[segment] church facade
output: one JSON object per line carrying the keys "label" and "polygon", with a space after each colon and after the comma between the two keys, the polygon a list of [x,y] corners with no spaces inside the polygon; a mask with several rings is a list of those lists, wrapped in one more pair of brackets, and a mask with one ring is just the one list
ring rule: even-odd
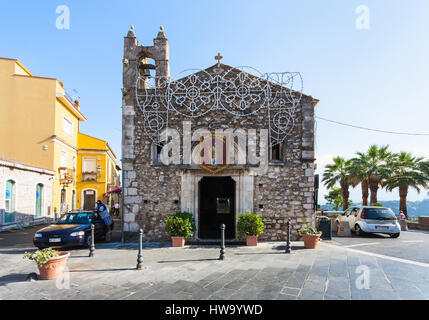
{"label": "church facade", "polygon": [[220,237],[220,224],[226,224],[226,239],[237,239],[237,218],[240,213],[253,212],[261,216],[265,224],[265,230],[260,240],[284,240],[286,236],[286,222],[290,218],[292,239],[298,238],[297,231],[304,226],[314,224],[315,207],[314,168],[314,109],[318,101],[311,96],[302,94],[302,80],[300,74],[291,72],[263,73],[248,67],[232,67],[222,63],[220,53],[215,58],[218,63],[206,69],[189,70],[172,79],[170,74],[168,41],[162,28],[154,40],[153,46],[139,45],[132,26],[124,40],[122,126],[123,208],[123,228],[126,238],[135,235],[141,227],[144,231],[144,239],[148,241],[168,240],[164,222],[165,217],[178,211],[187,211],[194,215],[197,229],[195,240],[215,239]]}

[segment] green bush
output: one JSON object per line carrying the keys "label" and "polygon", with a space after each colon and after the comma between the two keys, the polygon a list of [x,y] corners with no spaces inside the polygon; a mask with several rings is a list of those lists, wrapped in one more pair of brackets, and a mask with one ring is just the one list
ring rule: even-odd
{"label": "green bush", "polygon": [[308,227],[303,228],[298,231],[300,233],[298,234],[305,235],[318,235],[323,233],[320,230],[319,232],[314,229],[314,228],[310,226],[306,226]]}
{"label": "green bush", "polygon": [[261,217],[258,215],[250,212],[246,212],[246,213],[238,216],[238,221],[237,225],[238,237],[242,239],[246,238],[246,236],[259,236],[263,233],[264,229],[264,224]]}
{"label": "green bush", "polygon": [[377,203],[370,204],[372,205],[370,206],[383,207],[383,205],[382,204],[377,202]]}
{"label": "green bush", "polygon": [[180,215],[174,214],[175,215],[168,216],[165,220],[166,227],[166,232],[172,237],[183,237],[186,239],[192,237],[194,233],[195,227],[195,225],[193,228],[192,222],[181,214]]}
{"label": "green bush", "polygon": [[51,248],[45,248],[45,249],[32,252],[25,252],[23,258],[27,258],[34,261],[39,265],[41,266],[45,264],[49,261],[50,258],[58,256],[59,252]]}
{"label": "green bush", "polygon": [[342,214],[332,213],[328,213],[327,216],[332,217],[336,217],[341,215]]}
{"label": "green bush", "polygon": [[194,215],[188,212],[182,211],[184,212],[176,212],[173,216],[179,217],[180,218],[189,220],[191,224],[192,232],[194,233],[196,230],[196,226],[195,222]]}

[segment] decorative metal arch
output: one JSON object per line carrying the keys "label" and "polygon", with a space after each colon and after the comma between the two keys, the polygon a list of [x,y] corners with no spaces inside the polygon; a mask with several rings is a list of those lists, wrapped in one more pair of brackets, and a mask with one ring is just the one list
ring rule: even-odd
{"label": "decorative metal arch", "polygon": [[[160,133],[168,127],[169,113],[177,113],[186,118],[197,118],[205,115],[214,110],[222,110],[239,117],[245,117],[254,115],[259,112],[265,112],[268,120],[264,127],[269,128],[269,140],[271,147],[279,144],[290,134],[294,127],[297,107],[302,97],[303,81],[299,72],[261,73],[254,68],[242,66],[228,69],[213,68],[213,75],[206,70],[194,69],[189,69],[180,73],[174,78],[146,77],[138,75],[136,82],[136,88],[140,88],[142,83],[149,84],[147,89],[136,89],[136,101],[144,116],[144,126],[145,134],[149,136],[155,144],[160,144]],[[245,71],[249,69],[252,73]]]}

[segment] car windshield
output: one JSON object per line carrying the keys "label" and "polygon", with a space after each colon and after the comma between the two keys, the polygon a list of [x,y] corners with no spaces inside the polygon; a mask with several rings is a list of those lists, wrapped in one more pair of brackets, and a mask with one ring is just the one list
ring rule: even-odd
{"label": "car windshield", "polygon": [[57,222],[57,224],[91,224],[93,219],[94,213],[69,213],[61,217]]}
{"label": "car windshield", "polygon": [[365,215],[365,219],[371,219],[378,220],[376,219],[391,220],[395,220],[396,218],[394,214],[390,209],[386,208],[365,208],[364,207],[363,212]]}

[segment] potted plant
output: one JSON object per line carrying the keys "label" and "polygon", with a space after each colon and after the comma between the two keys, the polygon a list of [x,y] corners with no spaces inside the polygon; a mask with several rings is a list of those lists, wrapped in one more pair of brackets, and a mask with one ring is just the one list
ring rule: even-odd
{"label": "potted plant", "polygon": [[24,257],[29,259],[35,261],[38,267],[40,274],[41,280],[50,280],[59,278],[64,272],[65,267],[70,254],[69,252],[60,252],[55,250],[51,248],[46,248],[46,249],[34,251],[35,252],[25,252]]}
{"label": "potted plant", "polygon": [[313,227],[309,226],[304,228],[303,228],[298,231],[304,242],[304,246],[309,249],[315,249],[322,233],[321,231],[316,231]]}
{"label": "potted plant", "polygon": [[187,212],[177,212],[173,215],[169,216],[165,219],[166,228],[166,232],[170,235],[172,242],[172,247],[183,247],[186,239],[192,237],[196,229],[194,219],[192,214]]}
{"label": "potted plant", "polygon": [[258,236],[262,235],[264,228],[264,224],[261,217],[255,213],[247,212],[246,213],[238,216],[238,221],[237,225],[238,237],[242,239],[246,238],[246,246],[257,246],[258,240]]}

